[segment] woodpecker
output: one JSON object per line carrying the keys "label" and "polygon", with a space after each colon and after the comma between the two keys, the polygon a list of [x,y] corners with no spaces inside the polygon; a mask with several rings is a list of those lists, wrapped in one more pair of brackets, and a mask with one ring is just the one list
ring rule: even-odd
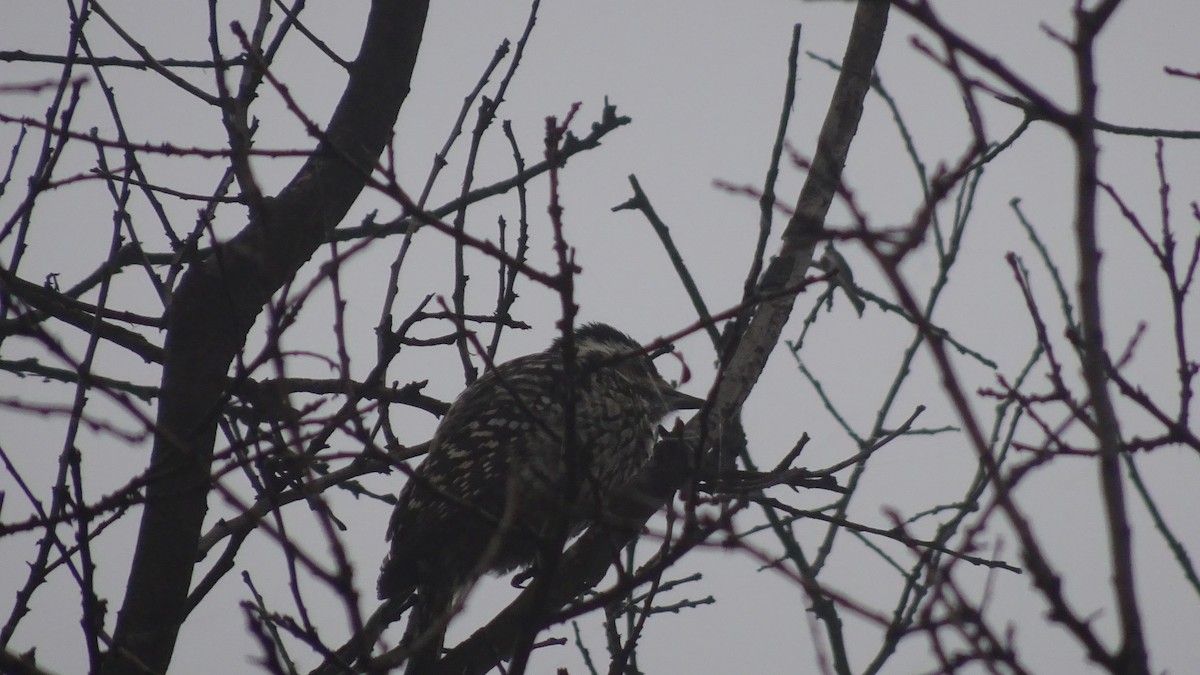
{"label": "woodpecker", "polygon": [[[425,623],[436,620],[432,613],[448,611],[453,595],[467,583],[488,572],[506,572],[535,564],[548,539],[561,532],[578,533],[591,522],[608,493],[630,482],[650,459],[656,424],[671,411],[700,408],[704,401],[677,391],[659,375],[653,363],[634,339],[607,324],[591,323],[574,331],[574,368],[569,378],[565,369],[562,337],[546,350],[499,364],[467,387],[449,409],[433,435],[428,454],[401,491],[387,531],[390,547],[381,569],[377,589],[380,600],[399,600],[417,593],[417,609],[424,607]],[[566,438],[568,390],[574,395],[574,434]]]}

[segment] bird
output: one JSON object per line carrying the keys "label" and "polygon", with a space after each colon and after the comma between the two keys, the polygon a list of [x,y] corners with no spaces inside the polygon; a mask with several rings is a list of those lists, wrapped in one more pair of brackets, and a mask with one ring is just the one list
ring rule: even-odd
{"label": "bird", "polygon": [[[377,590],[380,600],[395,602],[416,596],[405,640],[414,642],[406,673],[419,673],[441,653],[441,639],[456,593],[480,576],[535,566],[548,541],[582,531],[598,514],[607,495],[630,482],[651,458],[656,426],[669,412],[700,408],[705,401],[676,390],[660,375],[638,341],[608,324],[590,322],[573,330],[574,369],[567,375],[562,336],[543,351],[515,358],[488,370],[464,390],[445,413],[432,438],[428,454],[402,488],[386,531],[390,545],[378,578]],[[574,415],[568,415],[568,392],[573,393]],[[567,439],[568,419],[572,420],[574,433]]]}
{"label": "bird", "polygon": [[[834,288],[840,288],[844,293],[856,311],[857,315],[861,318],[864,312],[866,305],[858,288],[854,281],[853,274],[848,262],[831,244],[827,243],[821,258],[813,265],[831,274],[830,284]],[[833,295],[832,290],[828,296],[828,307],[832,309]]]}

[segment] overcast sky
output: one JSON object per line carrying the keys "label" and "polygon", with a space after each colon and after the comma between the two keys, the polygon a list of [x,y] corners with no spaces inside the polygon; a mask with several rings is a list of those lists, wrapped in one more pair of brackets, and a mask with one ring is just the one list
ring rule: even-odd
{"label": "overcast sky", "polygon": [[[757,232],[757,201],[716,188],[713,181],[761,185],[779,115],[793,24],[802,23],[802,51],[837,60],[843,52],[853,4],[760,0],[750,3],[555,0],[543,6],[521,68],[498,115],[511,121],[528,159],[537,160],[545,118],[582,104],[573,128],[584,136],[607,100],[634,121],[570,164],[562,179],[566,229],[583,271],[576,285],[582,320],[606,320],[645,342],[688,325],[696,316],[647,222],[637,213],[610,211],[632,194],[626,176],[635,173],[691,266],[710,309],[737,303]],[[1012,250],[1026,257],[1045,308],[1058,302],[1008,202],[1017,198],[1072,283],[1072,157],[1063,135],[1036,124],[983,177],[959,268],[934,319],[1013,376],[1029,357],[1035,337],[1003,256]],[[815,663],[806,597],[796,586],[745,555],[716,551],[690,555],[676,573],[704,572],[692,596],[714,595],[718,603],[651,621],[639,663],[647,673],[805,672]],[[529,13],[525,2],[440,0],[431,9],[413,88],[395,133],[402,185],[417,193],[461,103],[502,39],[519,37]],[[1192,0],[1128,1],[1100,42],[1100,118],[1117,124],[1195,129],[1200,84],[1163,74],[1163,65],[1200,71],[1195,37],[1200,5]],[[1112,606],[1095,464],[1067,460],[1033,478],[1019,494],[1081,613]],[[859,320],[842,297],[807,340],[800,356],[855,430],[866,433],[912,332],[907,324],[871,306]],[[1110,348],[1118,352],[1142,320],[1150,323],[1130,372],[1151,393],[1169,396],[1175,384],[1161,278],[1139,240],[1106,202],[1101,226]],[[1041,28],[1070,32],[1070,3],[1062,0],[963,1],[936,3],[954,25],[1066,107],[1074,100],[1070,54]],[[850,517],[886,528],[885,508],[907,516],[960,497],[974,469],[974,457],[962,437],[950,435],[901,441],[872,461]],[[853,454],[856,446],[826,411],[782,345],[745,411],[751,451],[760,465],[772,465],[805,431],[813,438],[804,465],[818,468]],[[877,70],[902,111],[927,165],[955,161],[966,147],[968,128],[953,83],[910,43],[915,27],[894,13]],[[1200,659],[1200,604],[1135,505],[1139,579],[1154,669],[1188,673]],[[920,188],[888,109],[872,95],[847,165],[846,181],[875,225],[903,224],[919,208]],[[40,222],[22,272],[30,280],[57,271],[66,287],[91,268],[110,236],[110,201],[93,211],[86,187],[39,205]],[[217,115],[147,73],[113,71],[112,80],[132,137],[187,146],[220,146],[223,135]],[[248,591],[230,574],[182,633],[172,672],[244,671],[251,646],[237,603]],[[1025,577],[1002,573],[993,578],[995,611],[1013,620],[1029,665],[1039,672],[1088,672],[1082,653],[1061,630],[1046,627],[1044,606]],[[157,57],[208,58],[205,3],[111,1],[104,7]],[[77,636],[78,592],[61,572],[42,590],[10,649],[38,648],[38,663],[58,672],[79,672],[85,656]],[[346,266],[348,348],[358,376],[371,368],[387,269],[401,242],[395,237],[373,246]],[[1193,557],[1200,547],[1194,516],[1199,470],[1194,457],[1168,447],[1140,460],[1148,481]],[[340,72],[297,35],[278,58],[276,71],[311,118],[325,121],[344,84]],[[1153,141],[1104,136],[1103,177],[1152,223],[1157,213]],[[63,3],[9,0],[0,6],[0,46],[56,54],[67,41]],[[62,440],[62,422],[2,413],[0,440],[36,485],[48,485]],[[880,609],[890,608],[899,579],[863,546],[844,544],[822,580]],[[450,294],[452,248],[442,236],[423,230],[402,278],[401,315],[428,293]],[[811,156],[836,73],[805,55],[788,140]],[[345,539],[366,590],[384,553],[385,504],[345,500],[338,511],[352,526]],[[310,0],[305,22],[344,58],[354,57],[367,3]],[[558,299],[528,283],[514,311],[535,330],[509,336],[503,358],[541,349],[555,336]],[[388,380],[431,380],[427,394],[451,400],[464,385],[455,353],[400,355]],[[958,424],[924,355],[900,398],[893,426],[923,403],[925,428]],[[1169,142],[1166,157],[1179,229],[1191,236],[1197,224],[1183,219],[1196,195],[1200,148]],[[92,497],[113,489],[144,466],[149,446],[124,448],[93,437],[96,469]],[[121,599],[136,523],[129,518],[105,537],[99,580],[113,613]],[[256,106],[259,147],[308,147],[305,131],[268,89]],[[255,540],[241,554],[261,590],[282,609],[289,601],[275,546]],[[196,159],[152,158],[147,168],[196,194],[211,191],[223,167]],[[0,608],[6,615],[33,541],[20,537],[0,548]],[[552,265],[544,180],[530,195],[534,266]],[[702,333],[678,344],[695,377],[684,389],[702,395],[711,381],[712,350]],[[287,348],[333,354],[327,315],[319,311],[287,338]],[[470,632],[508,590],[502,579],[480,588],[469,612],[452,626],[450,642]],[[485,185],[511,173],[512,155],[498,132],[485,143],[476,182]],[[507,198],[471,208],[468,228],[490,239],[498,214],[515,221],[515,202]],[[923,640],[912,640],[889,663],[886,672],[922,672],[936,668]],[[878,643],[877,631],[846,615],[853,665],[863,667]],[[584,671],[572,645],[542,650],[531,672]],[[364,193],[345,222],[396,216],[398,207],[382,195]],[[108,349],[100,370],[156,385],[155,373]],[[984,119],[991,139],[1000,140],[1021,121],[1015,110],[990,102]],[[267,194],[286,183],[299,163],[275,159],[255,166]],[[868,257],[846,246],[857,283],[886,297],[886,289]],[[87,32],[97,55],[134,56],[94,17]],[[96,83],[87,86],[81,114],[107,136],[113,135]],[[437,420],[405,413],[397,424],[408,444],[427,440]],[[458,194],[463,142],[429,202],[433,205]],[[0,113],[41,115],[46,98],[0,94]],[[470,301],[477,312],[491,309],[493,266],[477,273]],[[955,364],[971,387],[994,385],[996,373],[967,357]],[[54,67],[3,64],[0,81],[52,78]],[[28,508],[5,476],[5,522],[24,517]],[[933,253],[923,249],[904,268],[913,280],[929,279]],[[792,203],[804,174],[785,167],[777,191]],[[985,539],[1019,565],[1013,540],[1000,527]],[[580,622],[591,650],[604,652],[598,619]],[[7,398],[31,391],[23,381],[0,373],[0,392]],[[794,339],[814,297],[802,296],[785,338]],[[245,223],[231,207],[215,226],[226,237]],[[171,202],[171,216],[190,226],[197,203]],[[6,219],[25,186],[12,185],[0,205]],[[0,124],[0,148],[12,148],[18,128]],[[821,496],[779,494],[799,506],[819,505]],[[373,490],[397,490],[396,476],[371,479]],[[225,2],[223,22],[250,18]],[[829,223],[846,224],[846,209],[835,205]],[[82,154],[71,159],[79,172],[95,162]],[[1112,628],[1115,616],[1103,610],[1094,622]],[[65,630],[71,649],[49,649]],[[321,363],[297,366],[327,377]],[[221,39],[231,52],[236,40],[227,29]],[[1137,434],[1139,419],[1131,416],[1126,436]],[[985,573],[969,579],[982,594]],[[325,625],[342,626],[337,609]],[[206,75],[188,74],[211,91]]]}

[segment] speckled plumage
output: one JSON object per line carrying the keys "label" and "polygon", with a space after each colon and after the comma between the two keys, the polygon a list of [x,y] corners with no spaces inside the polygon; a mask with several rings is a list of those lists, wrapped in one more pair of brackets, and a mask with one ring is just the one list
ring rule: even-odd
{"label": "speckled plumage", "polygon": [[[566,516],[571,531],[581,530],[606,492],[629,481],[649,459],[655,424],[671,410],[696,407],[698,400],[674,391],[662,378],[634,340],[605,324],[589,324],[576,330],[575,424],[577,441],[572,482],[564,469],[563,435],[566,388],[559,340],[545,351],[511,360],[484,374],[458,397],[436,430],[428,455],[402,490],[387,533],[392,544],[377,585],[380,598],[401,597],[420,587],[435,587],[444,595],[483,572],[512,570],[534,562],[542,539],[552,534]],[[568,482],[575,488],[567,498]]]}

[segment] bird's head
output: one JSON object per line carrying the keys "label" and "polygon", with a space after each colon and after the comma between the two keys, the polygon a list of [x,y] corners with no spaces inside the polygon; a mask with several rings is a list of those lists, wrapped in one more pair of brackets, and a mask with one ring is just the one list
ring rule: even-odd
{"label": "bird's head", "polygon": [[[677,410],[698,409],[703,406],[704,400],[676,390],[659,373],[650,357],[639,343],[628,335],[605,323],[589,323],[578,327],[574,333],[575,358],[580,373],[585,375],[600,369],[613,369],[621,375],[633,386],[648,395],[661,397],[669,411]],[[559,353],[563,347],[561,336],[552,345],[550,349]]]}

